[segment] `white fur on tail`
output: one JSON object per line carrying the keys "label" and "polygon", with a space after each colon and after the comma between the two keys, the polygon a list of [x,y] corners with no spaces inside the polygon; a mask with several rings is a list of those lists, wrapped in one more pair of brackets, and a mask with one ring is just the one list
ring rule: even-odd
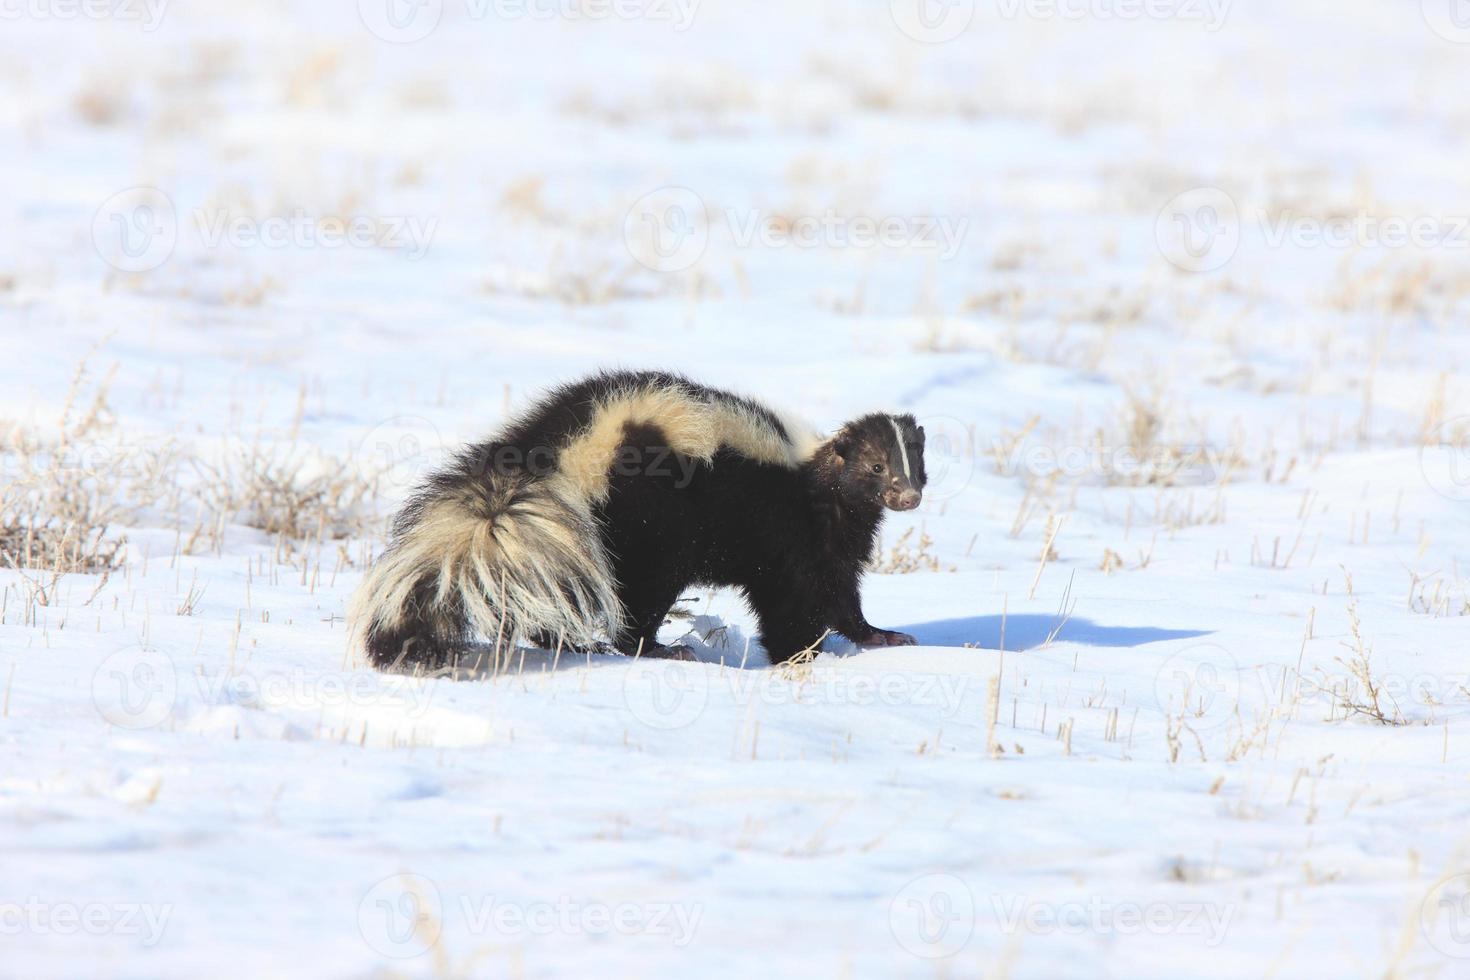
{"label": "white fur on tail", "polygon": [[395,541],[378,560],[355,594],[351,619],[358,645],[372,632],[390,633],[415,624],[431,626],[436,637],[452,644],[475,632],[488,641],[513,644],[518,637],[541,635],[558,638],[570,645],[594,645],[599,631],[616,632],[623,619],[613,575],[585,496],[560,475],[538,480],[519,474],[487,476],[491,486],[484,494],[469,487],[429,497],[395,529]]}

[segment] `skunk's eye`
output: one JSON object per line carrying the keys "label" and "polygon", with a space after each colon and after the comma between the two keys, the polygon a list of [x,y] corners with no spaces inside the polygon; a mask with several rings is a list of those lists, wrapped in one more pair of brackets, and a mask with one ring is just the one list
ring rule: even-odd
{"label": "skunk's eye", "polygon": [[885,470],[885,466],[880,463],[874,463],[871,468],[872,472],[876,474],[882,474]]}

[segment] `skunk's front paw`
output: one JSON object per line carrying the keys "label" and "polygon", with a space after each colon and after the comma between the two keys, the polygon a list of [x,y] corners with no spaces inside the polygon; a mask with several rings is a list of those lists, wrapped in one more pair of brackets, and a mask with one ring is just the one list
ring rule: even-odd
{"label": "skunk's front paw", "polygon": [[917,644],[916,638],[908,634],[889,630],[875,629],[870,636],[861,641],[860,645],[877,647],[886,646],[909,646]]}

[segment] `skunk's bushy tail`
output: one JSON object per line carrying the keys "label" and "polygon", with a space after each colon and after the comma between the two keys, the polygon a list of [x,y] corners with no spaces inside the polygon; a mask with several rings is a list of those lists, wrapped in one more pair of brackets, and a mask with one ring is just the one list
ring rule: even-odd
{"label": "skunk's bushy tail", "polygon": [[616,635],[623,619],[614,576],[586,496],[560,474],[543,475],[482,465],[495,454],[493,447],[478,447],[432,478],[395,519],[391,544],[366,577],[355,595],[350,619],[356,638],[379,669],[438,669],[450,663],[458,649],[476,637],[510,650],[518,637],[549,637],[575,647],[595,646],[601,633]]}

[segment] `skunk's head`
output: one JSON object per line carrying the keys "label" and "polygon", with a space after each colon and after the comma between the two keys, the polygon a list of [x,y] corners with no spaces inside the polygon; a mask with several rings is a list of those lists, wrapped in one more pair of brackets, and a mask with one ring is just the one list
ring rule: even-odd
{"label": "skunk's head", "polygon": [[923,457],[925,433],[911,415],[872,414],[846,424],[831,441],[833,460],[838,472],[838,486],[844,498],[854,502],[872,502],[897,511],[911,511],[919,506],[926,481]]}

